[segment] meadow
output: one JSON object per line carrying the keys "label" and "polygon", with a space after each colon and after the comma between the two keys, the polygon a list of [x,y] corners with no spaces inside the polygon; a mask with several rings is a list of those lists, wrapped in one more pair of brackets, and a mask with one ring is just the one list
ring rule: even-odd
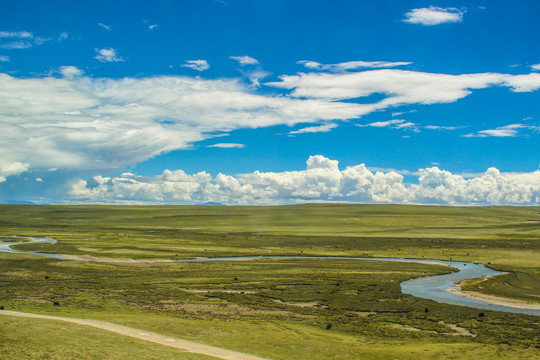
{"label": "meadow", "polygon": [[[104,320],[136,328],[274,359],[374,359],[463,358],[473,356],[483,358],[530,359],[540,355],[540,317],[481,310],[437,303],[401,293],[399,283],[407,279],[450,272],[449,268],[440,265],[315,259],[260,259],[251,261],[159,263],[102,263],[62,261],[18,254],[0,253],[0,305],[10,310]],[[19,249],[65,254],[113,258],[150,259],[186,259],[204,257],[270,255],[392,257],[437,259],[476,262],[510,273],[481,282],[470,282],[464,288],[488,294],[535,302],[540,302],[540,207],[454,207],[375,205],[309,204],[294,206],[266,207],[159,206],[54,206],[0,205],[0,235],[47,236],[60,240],[57,244],[20,244]],[[209,357],[187,353],[105,332],[50,321],[0,316],[0,357],[8,359],[135,358],[205,359]]]}

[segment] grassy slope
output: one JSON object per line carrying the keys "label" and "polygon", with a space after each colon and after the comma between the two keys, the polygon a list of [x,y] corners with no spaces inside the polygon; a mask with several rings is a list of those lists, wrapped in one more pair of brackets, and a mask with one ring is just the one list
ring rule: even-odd
{"label": "grassy slope", "polygon": [[[399,283],[403,279],[448,271],[442,267],[413,264],[304,260],[300,262],[267,260],[253,262],[114,265],[65,262],[18,255],[0,254],[0,302],[11,309],[103,319],[276,359],[327,358],[409,358],[445,356],[455,351],[457,358],[474,355],[484,358],[526,358],[537,352],[539,325],[538,317],[491,312],[479,319],[477,310],[440,304],[400,294]],[[0,206],[1,234],[52,236],[61,241],[54,245],[21,245],[21,248],[72,254],[90,254],[98,256],[143,258],[185,258],[201,256],[282,254],[421,257],[488,262],[494,267],[516,272],[503,281],[510,285],[500,286],[497,278],[481,284],[487,291],[529,299],[539,297],[540,208],[462,208],[356,205],[304,205],[283,207],[152,207],[48,206]],[[476,338],[446,335],[450,328],[439,321],[465,328],[476,334]],[[392,328],[394,322],[421,330],[409,331]],[[61,301],[62,307],[52,307],[52,301]],[[297,305],[309,302],[317,306],[303,307]],[[332,330],[324,330],[331,322]]]}
{"label": "grassy slope", "polygon": [[0,358],[4,360],[37,359],[71,359],[90,360],[99,359],[118,360],[133,359],[156,360],[166,359],[183,360],[209,360],[214,358],[206,356],[185,353],[181,351],[115,334],[104,331],[58,321],[49,321],[0,316],[0,326],[2,337],[0,344]]}

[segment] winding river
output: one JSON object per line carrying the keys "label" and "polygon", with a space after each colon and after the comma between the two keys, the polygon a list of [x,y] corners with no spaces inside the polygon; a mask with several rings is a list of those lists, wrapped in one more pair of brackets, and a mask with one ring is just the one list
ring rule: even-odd
{"label": "winding river", "polygon": [[[443,303],[480,309],[509,312],[540,316],[540,310],[499,305],[470,298],[451,291],[459,282],[468,279],[499,275],[505,273],[488,268],[480,264],[464,262],[422,259],[383,258],[342,257],[320,256],[245,256],[241,257],[202,258],[194,259],[172,260],[158,261],[162,262],[198,262],[221,261],[253,260],[262,259],[312,259],[335,260],[368,261],[381,261],[404,262],[435,264],[451,267],[459,271],[448,274],[413,279],[402,282],[401,287],[402,293]],[[90,262],[126,262],[126,260],[74,257],[59,254],[23,251],[10,248],[13,245],[22,243],[19,241],[5,241],[0,243],[0,252],[33,255],[54,259]],[[28,239],[35,243],[44,243],[55,244],[58,240],[51,238],[25,237],[14,236],[10,238],[21,238]],[[133,260],[127,260],[127,262],[153,262],[146,260],[139,261]]]}

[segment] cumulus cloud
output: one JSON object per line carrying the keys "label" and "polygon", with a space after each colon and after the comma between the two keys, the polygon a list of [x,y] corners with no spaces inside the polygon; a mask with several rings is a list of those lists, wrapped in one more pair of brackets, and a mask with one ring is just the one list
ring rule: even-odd
{"label": "cumulus cloud", "polygon": [[98,55],[94,57],[96,59],[101,62],[115,62],[124,61],[124,59],[118,56],[117,52],[115,49],[111,48],[104,48],[102,49],[95,49],[95,50],[98,54]]}
{"label": "cumulus cloud", "polygon": [[144,177],[126,173],[114,178],[97,176],[87,181],[80,179],[73,183],[70,189],[70,195],[79,201],[114,203],[123,202],[170,203],[182,203],[219,202],[229,204],[286,204],[310,201],[328,201],[382,203],[440,204],[455,205],[540,205],[540,170],[529,173],[503,173],[492,167],[479,176],[467,179],[463,177],[435,167],[418,170],[418,184],[407,185],[403,181],[403,176],[394,171],[382,172],[372,172],[363,164],[347,167],[340,171],[338,162],[316,154],[308,159],[304,170],[279,172],[256,172],[233,176],[219,173],[215,178],[205,172],[189,175],[181,170],[171,171],[167,170],[155,177]]}
{"label": "cumulus cloud", "polygon": [[245,146],[244,144],[234,143],[216,143],[218,144],[208,145],[207,147],[226,148],[244,148]]}
{"label": "cumulus cloud", "polygon": [[210,67],[207,61],[205,60],[186,60],[186,63],[188,63],[180,66],[191,68],[192,70],[203,71],[209,69]]}
{"label": "cumulus cloud", "polygon": [[462,21],[465,10],[460,10],[456,8],[443,8],[431,6],[428,8],[419,8],[413,9],[405,14],[406,18],[402,21],[413,24],[418,24],[426,26],[430,26],[437,25],[444,23],[453,23]]}
{"label": "cumulus cloud", "polygon": [[353,70],[363,68],[389,68],[407,65],[411,65],[411,62],[398,62],[376,61],[366,62],[368,61],[356,61],[346,62],[334,64],[323,64],[313,61],[303,60],[296,63],[303,65],[307,68],[313,70],[323,71],[338,72],[344,72],[349,70]]}
{"label": "cumulus cloud", "polygon": [[5,182],[7,176],[16,175],[20,174],[28,170],[29,167],[28,164],[23,163],[19,162],[7,162],[3,160],[0,160],[0,183]]}
{"label": "cumulus cloud", "polygon": [[74,66],[61,66],[59,69],[60,74],[65,77],[69,79],[79,76],[82,76],[84,72],[80,69]]}
{"label": "cumulus cloud", "polygon": [[328,124],[326,125],[317,126],[309,127],[301,128],[301,129],[289,132],[289,134],[293,135],[294,134],[313,133],[326,132],[330,132],[330,131],[339,126],[336,124]]}
{"label": "cumulus cloud", "polygon": [[248,56],[232,56],[229,58],[236,60],[241,66],[250,65],[255,65],[259,64],[258,60]]}

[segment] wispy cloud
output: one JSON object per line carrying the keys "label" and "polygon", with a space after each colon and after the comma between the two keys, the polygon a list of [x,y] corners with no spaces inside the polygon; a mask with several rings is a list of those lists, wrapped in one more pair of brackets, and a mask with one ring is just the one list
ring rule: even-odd
{"label": "wispy cloud", "polygon": [[356,61],[346,62],[334,64],[323,64],[313,61],[303,60],[296,63],[303,65],[309,69],[321,71],[340,72],[344,72],[349,70],[353,70],[363,68],[389,68],[401,66],[410,65],[412,62],[398,62],[376,61]]}
{"label": "wispy cloud", "polygon": [[151,30],[159,26],[157,24],[153,24],[148,26],[149,30]]}
{"label": "wispy cloud", "polygon": [[393,120],[373,122],[368,124],[358,124],[355,126],[362,127],[370,127],[383,128],[406,129],[411,129],[417,131],[417,124],[401,119],[395,119]]}
{"label": "wispy cloud", "polygon": [[27,39],[31,39],[33,38],[33,34],[27,31],[20,31],[16,32],[12,31],[0,31],[0,38],[12,38]]}
{"label": "wispy cloud", "polygon": [[248,56],[232,56],[229,58],[236,60],[241,66],[250,65],[254,65],[259,64],[258,60]]}
{"label": "wispy cloud", "polygon": [[244,144],[234,143],[216,143],[218,144],[208,145],[207,147],[226,148],[244,148],[245,146]]}
{"label": "wispy cloud", "polygon": [[515,75],[492,73],[483,73],[456,75],[429,73],[394,69],[382,69],[348,73],[304,73],[280,76],[280,81],[266,83],[266,85],[292,90],[291,95],[298,98],[329,99],[335,100],[361,98],[376,94],[382,94],[387,97],[374,105],[380,109],[405,104],[429,104],[454,102],[469,95],[473,89],[480,89],[492,86],[501,86],[508,87],[515,92],[528,92],[538,90],[540,86],[540,73],[533,73],[521,75]]}
{"label": "wispy cloud", "polygon": [[532,70],[536,71],[540,71],[540,63],[538,64],[536,64],[531,66]]}
{"label": "wispy cloud", "polygon": [[5,49],[11,50],[22,49],[26,49],[30,48],[34,46],[39,46],[44,44],[48,42],[54,41],[58,42],[63,40],[67,38],[68,34],[64,32],[59,34],[57,37],[48,37],[34,36],[31,32],[25,31],[0,31],[0,41],[8,40],[11,42],[4,43],[0,43],[0,48]]}
{"label": "wispy cloud", "polygon": [[482,130],[475,133],[468,134],[462,136],[464,137],[515,137],[522,136],[519,130],[526,129],[536,131],[540,131],[540,127],[528,125],[520,124],[512,124],[504,126],[493,129]]}
{"label": "wispy cloud", "polygon": [[[30,171],[54,168],[77,171],[81,169],[119,169],[129,164],[139,163],[159,154],[192,147],[195,143],[240,129],[251,129],[282,125],[314,124],[298,130],[298,134],[331,130],[339,120],[357,121],[364,115],[406,104],[430,104],[449,103],[468,96],[475,90],[498,86],[505,87],[514,92],[534,91],[540,87],[540,74],[516,75],[494,73],[454,75],[425,73],[390,69],[341,74],[315,73],[280,77],[280,81],[266,85],[289,90],[276,95],[272,92],[259,91],[236,78],[203,79],[198,76],[157,76],[146,78],[95,78],[82,76],[81,70],[75,67],[65,67],[58,70],[63,77],[16,78],[6,74],[0,74],[0,115],[2,122],[0,160],[8,164],[26,164]],[[524,123],[480,131],[472,136],[513,136],[517,133],[527,136],[539,130],[533,122]],[[387,121],[372,122],[363,126],[418,131],[425,126],[402,119],[395,118]],[[375,94],[382,94],[376,100],[359,102],[339,100]],[[111,51],[99,55],[113,59],[118,55]],[[433,130],[450,130],[451,127],[433,126]]]}
{"label": "wispy cloud", "polygon": [[460,10],[456,8],[444,8],[431,6],[428,8],[419,8],[413,9],[405,14],[405,19],[402,21],[413,24],[418,24],[426,26],[430,26],[437,25],[444,23],[450,23],[461,22],[466,11],[465,9]]}
{"label": "wispy cloud", "polygon": [[113,31],[112,30],[111,26],[103,24],[104,23],[98,23],[98,27],[99,26],[109,31]]}
{"label": "wispy cloud", "polygon": [[301,129],[289,132],[288,134],[292,135],[296,134],[313,133],[325,132],[329,132],[333,129],[338,127],[338,125],[336,124],[328,124],[326,125],[316,126],[301,128]]}
{"label": "wispy cloud", "polygon": [[0,55],[0,62],[8,62],[10,61],[10,57],[5,55]]}
{"label": "wispy cloud", "polygon": [[203,71],[209,69],[210,67],[207,61],[205,60],[186,60],[186,63],[188,63],[180,66],[190,68],[197,71]]}
{"label": "wispy cloud", "polygon": [[123,58],[119,57],[116,50],[112,48],[105,48],[101,49],[95,49],[95,50],[98,54],[98,55],[94,57],[96,59],[101,62],[114,62],[125,61]]}
{"label": "wispy cloud", "polygon": [[0,44],[0,48],[12,50],[15,49],[24,49],[31,48],[33,45],[33,43],[29,41],[14,41],[16,42],[12,42],[4,44]]}
{"label": "wispy cloud", "polygon": [[430,130],[454,130],[459,129],[464,127],[458,126],[441,126],[431,125],[427,125],[423,128]]}

